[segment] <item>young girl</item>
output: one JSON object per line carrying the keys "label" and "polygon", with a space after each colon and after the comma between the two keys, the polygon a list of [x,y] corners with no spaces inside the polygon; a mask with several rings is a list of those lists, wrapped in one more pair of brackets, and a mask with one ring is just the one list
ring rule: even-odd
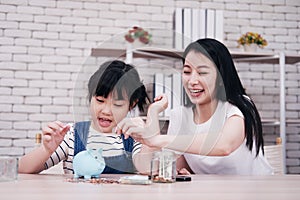
{"label": "young girl", "polygon": [[132,136],[141,142],[151,147],[166,148],[184,153],[177,161],[177,169],[187,169],[190,173],[205,174],[236,174],[243,175],[266,174],[272,174],[272,169],[266,160],[263,156],[263,141],[261,120],[258,112],[253,102],[247,95],[243,87],[239,78],[229,51],[223,44],[213,39],[201,39],[190,44],[185,50],[183,56],[182,82],[184,87],[187,98],[186,105],[172,110],[167,135],[158,135],[159,131],[157,127],[158,114],[167,104],[166,96],[162,94],[150,108],[156,105],[161,108],[151,113],[151,120],[154,124],[148,122],[147,131],[135,130],[133,124],[128,128],[128,123],[125,118],[118,126],[118,132]]}
{"label": "young girl", "polygon": [[[43,145],[20,158],[19,163],[19,173],[38,173],[55,165],[63,160],[63,168],[65,173],[73,173],[73,158],[77,153],[86,149],[98,149],[102,147],[106,165],[103,173],[132,173],[136,171],[132,160],[135,156],[143,151],[142,145],[131,138],[125,139],[114,132],[117,123],[127,116],[128,112],[136,106],[143,112],[145,106],[149,101],[145,88],[139,77],[138,73],[134,67],[117,60],[103,63],[100,67],[91,77],[88,84],[88,97],[90,104],[91,121],[80,122],[73,124],[64,124],[58,121],[49,123],[48,126],[43,128]],[[143,121],[135,120],[130,120],[143,126]]]}

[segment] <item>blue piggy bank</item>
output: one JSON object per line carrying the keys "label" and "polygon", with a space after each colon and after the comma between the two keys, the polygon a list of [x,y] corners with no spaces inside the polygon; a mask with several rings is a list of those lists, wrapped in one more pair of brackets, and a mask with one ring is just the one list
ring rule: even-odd
{"label": "blue piggy bank", "polygon": [[105,167],[105,161],[102,155],[102,149],[95,150],[89,149],[87,149],[76,154],[73,160],[74,178],[78,178],[82,176],[86,179],[91,179],[91,177],[99,178],[100,175],[103,171]]}

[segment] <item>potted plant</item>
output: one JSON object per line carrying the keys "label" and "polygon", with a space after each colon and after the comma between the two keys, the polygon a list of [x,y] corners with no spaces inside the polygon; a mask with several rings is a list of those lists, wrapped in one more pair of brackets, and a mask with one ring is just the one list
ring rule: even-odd
{"label": "potted plant", "polygon": [[148,44],[151,40],[152,35],[148,33],[149,32],[140,27],[134,26],[133,28],[129,30],[125,36],[124,36],[126,41],[130,43],[133,43],[137,38],[141,43],[145,44]]}
{"label": "potted plant", "polygon": [[252,32],[248,32],[244,34],[237,40],[237,41],[240,47],[242,45],[244,47],[245,51],[256,51],[257,46],[261,48],[266,47],[268,43],[267,42],[260,34]]}

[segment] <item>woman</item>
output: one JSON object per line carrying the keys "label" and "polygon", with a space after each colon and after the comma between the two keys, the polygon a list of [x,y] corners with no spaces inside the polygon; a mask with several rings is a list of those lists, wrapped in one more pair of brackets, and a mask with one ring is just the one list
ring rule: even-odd
{"label": "woman", "polygon": [[128,125],[123,129],[126,120],[122,121],[118,127],[123,134],[134,137],[139,141],[153,148],[167,148],[184,153],[177,161],[177,165],[178,169],[186,169],[192,173],[219,174],[238,174],[242,175],[267,174],[272,174],[272,169],[266,160],[263,156],[263,144],[262,127],[260,117],[255,105],[252,100],[248,97],[243,87],[239,78],[229,51],[223,44],[213,39],[201,39],[190,44],[185,50],[183,56],[182,82],[186,93],[186,105],[172,110],[170,118],[170,122],[167,135],[158,135],[157,124],[158,114],[167,103],[166,96],[160,96],[157,100],[150,108],[155,105],[162,108],[157,110],[147,117],[152,119],[148,120],[147,131],[137,130]]}

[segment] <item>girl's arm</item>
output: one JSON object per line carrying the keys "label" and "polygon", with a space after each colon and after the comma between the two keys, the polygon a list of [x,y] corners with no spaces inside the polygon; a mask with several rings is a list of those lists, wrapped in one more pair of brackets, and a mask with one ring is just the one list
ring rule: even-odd
{"label": "girl's arm", "polygon": [[39,173],[45,169],[45,167],[44,165],[51,155],[51,152],[47,151],[42,144],[41,146],[35,149],[29,153],[23,156],[19,159],[18,168],[18,172],[21,173]]}
{"label": "girl's arm", "polygon": [[[158,117],[158,114],[166,108],[168,104],[167,98],[163,96],[159,96],[154,99],[157,103],[151,104],[148,109],[147,118],[146,123],[139,121],[138,118],[125,118],[118,124],[116,132],[120,134],[124,134],[125,138],[128,138],[131,134],[131,136],[135,135],[134,139],[139,142],[144,143],[144,138],[152,137],[156,135],[160,134],[160,129]],[[161,148],[151,147],[143,144],[139,153],[135,154],[133,158],[133,162],[136,168],[140,173],[145,174],[150,174],[150,167],[153,153]]]}
{"label": "girl's arm", "polygon": [[35,149],[29,153],[21,157],[19,160],[18,172],[21,173],[38,173],[44,170],[45,169],[44,165],[45,163],[60,144],[63,140],[65,135],[70,128],[70,126],[64,124],[58,121],[54,122],[52,122],[48,124],[48,126],[43,128],[43,142],[41,146]]}
{"label": "girl's arm", "polygon": [[[134,165],[138,172],[142,174],[150,174],[150,167],[152,156],[153,151],[155,151],[155,149],[153,149],[145,145],[141,144],[141,146],[137,153],[133,152],[133,157],[132,157]],[[126,118],[121,121],[118,125],[117,127],[123,126],[122,127],[122,131],[127,132],[127,134],[124,134],[125,138],[129,137],[128,133],[133,131],[138,132],[143,132],[145,129],[145,122],[140,117],[137,117],[133,118]],[[117,133],[119,131],[118,127],[117,129]],[[135,140],[137,141],[136,137]],[[136,149],[132,150],[135,151],[135,150]]]}
{"label": "girl's arm", "polygon": [[[151,163],[153,152],[159,150],[156,148],[151,148],[146,145],[142,144],[140,149],[138,153],[133,154],[133,162],[135,167],[139,173],[144,174],[150,174]],[[126,118],[121,121],[118,125],[117,127],[121,127],[122,125],[122,132],[126,139],[130,135],[134,133],[138,133],[142,135],[146,131],[147,133],[147,129],[144,127],[146,126],[144,122],[141,118],[137,117],[138,118]],[[138,138],[133,138],[138,142],[142,141],[142,136]],[[120,129],[117,128],[117,132],[120,132]],[[157,126],[153,124],[153,128]],[[159,129],[155,132],[159,133]]]}

